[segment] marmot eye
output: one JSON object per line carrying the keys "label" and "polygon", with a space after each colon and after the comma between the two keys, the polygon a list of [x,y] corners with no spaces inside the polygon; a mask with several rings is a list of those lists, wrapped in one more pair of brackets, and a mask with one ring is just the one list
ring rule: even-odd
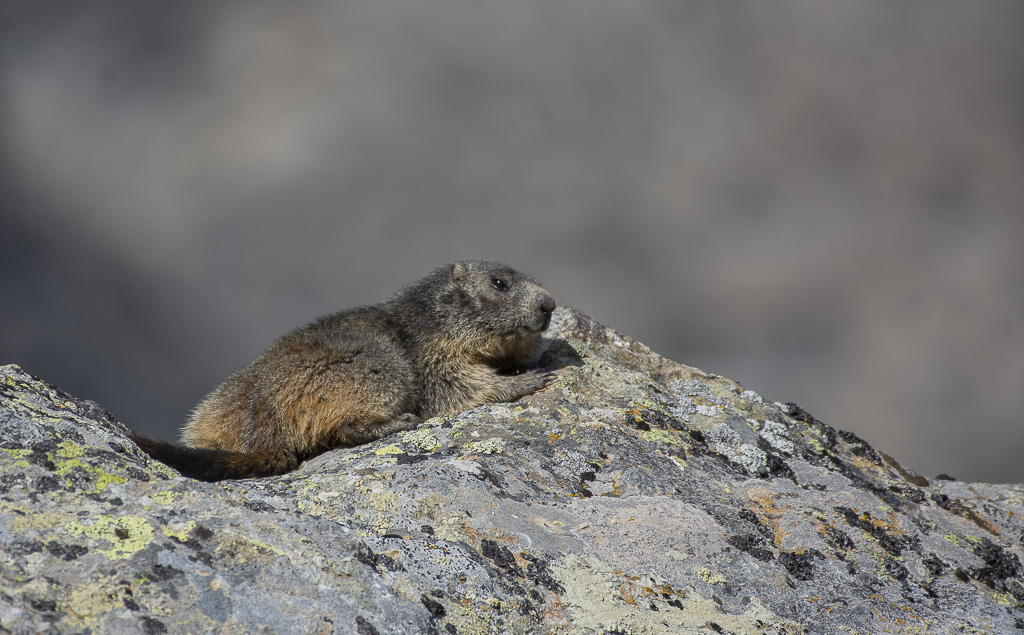
{"label": "marmot eye", "polygon": [[500,291],[506,291],[508,287],[506,282],[502,279],[498,277],[492,277],[490,282],[492,286],[496,289]]}

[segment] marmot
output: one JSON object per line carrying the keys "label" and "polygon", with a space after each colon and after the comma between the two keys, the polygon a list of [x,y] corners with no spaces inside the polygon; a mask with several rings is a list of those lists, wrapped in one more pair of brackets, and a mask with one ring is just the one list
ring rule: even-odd
{"label": "marmot", "polygon": [[467,260],[442,266],[382,303],[326,315],[280,338],[250,364],[237,371],[200,402],[183,429],[183,446],[132,434],[131,438],[148,454],[188,476],[207,481],[279,474],[295,469],[302,461],[332,448],[361,444],[415,427],[424,419],[458,412],[488,402],[510,401],[535,392],[549,383],[554,374],[525,368],[538,351],[540,335],[549,325],[556,302],[535,280],[500,263]]}

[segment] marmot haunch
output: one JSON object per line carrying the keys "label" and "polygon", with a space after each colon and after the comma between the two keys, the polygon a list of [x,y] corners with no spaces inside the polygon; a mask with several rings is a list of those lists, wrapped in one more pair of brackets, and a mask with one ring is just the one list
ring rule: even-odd
{"label": "marmot haunch", "polygon": [[497,262],[466,260],[441,267],[379,304],[337,312],[314,321],[278,339],[254,361],[232,375],[200,402],[184,428],[181,446],[131,433],[131,438],[148,454],[190,477],[208,481],[280,474],[293,470],[306,459],[333,448],[361,444],[415,427],[426,418],[454,413],[488,402],[510,401],[535,392],[550,383],[554,374],[525,368],[537,352],[541,333],[548,327],[556,302],[531,278]]}

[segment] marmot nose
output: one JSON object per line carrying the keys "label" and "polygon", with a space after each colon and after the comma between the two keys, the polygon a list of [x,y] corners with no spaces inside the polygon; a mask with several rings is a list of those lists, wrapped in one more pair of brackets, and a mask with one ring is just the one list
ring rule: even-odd
{"label": "marmot nose", "polygon": [[544,313],[550,315],[556,307],[555,302],[551,296],[545,295],[541,301],[538,306],[539,310]]}

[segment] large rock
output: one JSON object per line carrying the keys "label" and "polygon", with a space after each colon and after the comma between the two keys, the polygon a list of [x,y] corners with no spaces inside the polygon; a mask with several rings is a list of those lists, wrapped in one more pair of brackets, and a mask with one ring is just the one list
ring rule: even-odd
{"label": "large rock", "polygon": [[554,387],[516,403],[487,405],[365,446],[326,453],[282,477],[208,484],[184,478],[145,456],[124,436],[124,428],[97,405],[74,398],[10,365],[0,369],[0,484],[0,632],[257,632],[451,633],[486,632],[658,633],[1011,632],[1024,628],[1024,488],[924,479],[851,434],[832,429],[793,404],[770,403],[732,381],[675,363],[571,309],[557,311],[542,364],[563,369]]}

